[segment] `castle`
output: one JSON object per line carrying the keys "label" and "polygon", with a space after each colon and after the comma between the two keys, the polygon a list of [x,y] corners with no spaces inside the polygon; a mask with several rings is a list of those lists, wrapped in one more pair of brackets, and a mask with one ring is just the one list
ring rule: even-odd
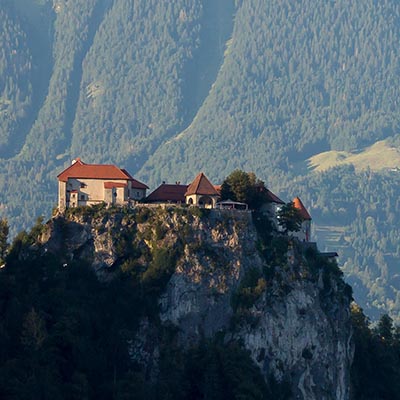
{"label": "castle", "polygon": [[[73,160],[72,164],[58,175],[58,208],[62,211],[68,208],[106,203],[108,205],[127,205],[142,201],[152,204],[185,204],[205,208],[213,209],[217,208],[224,209],[248,210],[247,204],[230,200],[220,201],[220,186],[212,184],[203,173],[199,173],[190,185],[184,185],[179,183],[171,184],[163,183],[146,197],[146,192],[149,187],[133,177],[125,170],[111,164],[87,164],[79,158]],[[311,215],[297,196],[293,201],[294,207],[298,209],[303,222],[300,231],[292,233],[302,242],[311,242]],[[277,213],[284,203],[281,199],[264,187],[266,202],[261,209],[268,214],[277,223]]]}

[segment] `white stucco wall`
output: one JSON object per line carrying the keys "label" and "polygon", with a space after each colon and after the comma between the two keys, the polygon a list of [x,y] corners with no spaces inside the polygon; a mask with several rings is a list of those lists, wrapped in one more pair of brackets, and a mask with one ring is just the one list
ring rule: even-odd
{"label": "white stucco wall", "polygon": [[[83,179],[70,178],[65,185],[67,202],[69,196],[71,200],[72,191],[77,191],[77,199],[78,203],[76,205],[82,206],[96,204],[104,201],[108,203],[123,204],[127,199],[127,187],[115,188],[116,196],[111,197],[112,193],[112,189],[108,190],[104,188],[104,182],[110,182],[110,180],[92,179]],[[112,180],[112,182],[127,184],[127,180]],[[61,202],[61,189],[59,189],[59,205]],[[70,202],[69,206],[73,206],[70,199]],[[68,192],[70,193],[68,197]]]}
{"label": "white stucco wall", "polygon": [[61,210],[65,209],[67,200],[66,193],[66,183],[61,181],[59,181],[58,188],[58,208]]}
{"label": "white stucco wall", "polygon": [[[111,204],[125,204],[129,198],[135,200],[142,200],[146,195],[146,189],[140,189],[132,188],[132,182],[127,180],[112,180],[76,178],[69,178],[67,182],[63,182],[59,181],[58,200],[58,205],[61,210],[66,207],[91,205],[103,202]],[[124,187],[117,187],[113,190],[104,188],[104,182],[113,182],[128,185]],[[74,194],[74,206],[71,201],[71,197],[73,190],[78,192],[76,196]],[[116,192],[116,196],[112,194]]]}

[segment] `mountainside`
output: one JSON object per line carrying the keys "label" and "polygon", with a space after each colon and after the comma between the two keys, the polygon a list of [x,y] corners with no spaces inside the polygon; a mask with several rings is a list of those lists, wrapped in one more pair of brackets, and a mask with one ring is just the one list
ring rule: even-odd
{"label": "mountainside", "polygon": [[[0,35],[0,213],[10,219],[13,231],[30,226],[38,214],[48,215],[56,202],[56,175],[78,155],[88,162],[113,162],[154,187],[165,180],[188,182],[202,169],[216,184],[235,168],[253,171],[284,199],[302,193],[312,214],[319,225],[316,230],[322,248],[339,250],[346,273],[357,279],[356,296],[372,317],[387,309],[397,319],[400,314],[400,285],[397,281],[398,255],[396,239],[397,199],[399,195],[395,151],[399,148],[398,129],[400,5],[393,0],[378,2],[367,0],[325,2],[312,0],[270,2],[263,0],[173,0],[166,2],[151,0],[0,0],[2,28]],[[394,161],[380,166],[373,175],[376,187],[387,192],[367,193],[361,189],[370,187],[371,173],[360,171],[357,159],[348,157],[357,167],[333,169],[321,175],[306,166],[309,158],[328,151],[345,151],[353,155],[381,140],[391,143],[380,156]],[[330,200],[329,191],[343,186],[344,181],[348,186]]]}
{"label": "mountainside", "polygon": [[[4,269],[0,270],[1,304],[0,341],[4,347],[0,355],[2,378],[12,372],[10,366],[25,362],[31,379],[19,382],[22,371],[16,371],[17,378],[6,386],[0,377],[0,394],[19,396],[30,388],[35,392],[46,381],[51,394],[54,387],[65,388],[54,398],[64,398],[62,392],[87,393],[86,398],[107,398],[111,387],[116,398],[132,398],[132,389],[141,398],[182,398],[201,399],[207,390],[216,399],[240,398],[253,399],[350,399],[350,370],[354,349],[350,311],[351,288],[343,282],[341,273],[336,264],[311,251],[303,253],[299,242],[275,233],[266,217],[257,214],[254,225],[251,212],[209,211],[195,208],[162,208],[109,209],[94,207],[86,210],[67,210],[66,216],[58,215],[44,225],[38,225],[30,236],[20,235],[14,243]],[[201,367],[199,361],[212,341],[221,348],[221,353]],[[103,375],[104,392],[93,386],[93,378],[88,372],[88,367]],[[27,268],[31,270],[28,285],[20,292],[21,278]],[[92,279],[93,270],[102,283]],[[22,335],[13,335],[20,325]],[[237,358],[224,361],[229,353]],[[110,362],[113,366],[109,371],[103,370]],[[42,368],[34,372],[38,361]],[[87,322],[80,320],[85,314]],[[77,341],[75,329],[80,333]]]}

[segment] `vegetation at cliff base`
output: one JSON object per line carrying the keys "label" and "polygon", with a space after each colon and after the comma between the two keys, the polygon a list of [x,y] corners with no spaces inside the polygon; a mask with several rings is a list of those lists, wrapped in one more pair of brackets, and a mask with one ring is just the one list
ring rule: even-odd
{"label": "vegetation at cliff base", "polygon": [[[53,227],[61,236],[78,224],[72,219],[81,217],[83,225],[91,221],[94,230],[110,229],[120,258],[107,279],[100,281],[89,263],[78,257],[67,259],[62,239],[59,254],[47,249],[51,242],[41,243],[40,239],[47,231],[40,217],[31,232],[22,232],[14,239],[10,248],[5,246],[8,228],[7,221],[0,221],[0,238],[5,264],[0,270],[0,398],[6,400],[135,399],[152,400],[183,399],[212,399],[287,400],[291,398],[290,382],[277,382],[272,376],[264,375],[241,343],[233,339],[232,332],[222,331],[210,338],[204,338],[185,347],[178,343],[178,332],[175,326],[161,322],[158,300],[176,267],[176,259],[181,250],[179,241],[172,249],[162,245],[164,240],[171,240],[164,225],[171,210],[152,209],[125,210],[97,207],[71,210],[69,227],[66,220],[53,218]],[[399,399],[400,365],[400,330],[388,315],[383,315],[376,327],[372,327],[360,308],[354,304],[352,311],[355,353],[351,374],[351,382],[354,400]],[[301,251],[289,237],[272,235],[272,226],[256,212],[254,216],[260,235],[260,253],[267,263],[263,272],[251,267],[242,278],[231,299],[234,314],[243,314],[257,303],[275,278],[279,288],[279,268],[294,276],[296,268],[289,272],[287,250]],[[321,271],[320,301],[323,307],[328,306],[327,298],[333,294],[332,284],[341,285],[339,301],[347,305],[352,293],[341,279],[342,275],[335,262],[328,261],[317,252],[308,251],[298,258],[305,268],[300,279],[317,281]],[[177,209],[176,215],[190,219],[181,227],[183,239],[188,233],[186,225],[195,219],[205,223],[204,216],[192,215],[189,209]],[[314,354],[305,348],[301,357],[310,361]],[[109,217],[126,227],[116,224],[103,224]],[[282,293],[291,288],[281,287]],[[277,296],[275,289],[270,296]]]}
{"label": "vegetation at cliff base", "polygon": [[[78,260],[64,260],[62,252],[56,255],[44,250],[37,241],[44,228],[40,220],[31,232],[23,232],[15,238],[6,258],[6,267],[0,269],[0,398],[6,400],[137,399],[152,400],[212,398],[216,400],[239,399],[272,400],[289,398],[288,385],[276,383],[272,378],[266,381],[246,350],[235,340],[226,340],[222,333],[211,339],[204,339],[186,349],[178,346],[176,329],[159,321],[157,300],[166,283],[171,266],[175,268],[171,253],[161,248],[150,255],[144,247],[140,256],[139,249],[134,250],[132,240],[139,232],[129,232],[117,237],[124,245],[129,258],[119,269],[113,271],[113,279],[106,282],[100,282],[89,264]],[[144,232],[142,238],[152,241],[161,239],[156,234],[155,213],[145,214],[153,233]],[[154,360],[142,360],[140,356],[153,347],[155,351],[151,355]],[[139,257],[147,257],[147,268],[142,269]],[[61,224],[56,227],[62,232],[69,228]],[[152,369],[147,365],[153,362],[158,365]],[[152,342],[140,342],[148,336]],[[110,210],[103,210],[101,219]],[[95,208],[93,216],[101,211]],[[249,285],[255,280],[249,276]]]}
{"label": "vegetation at cliff base", "polygon": [[382,315],[377,325],[372,329],[368,319],[364,314],[362,310],[357,304],[352,307],[352,317],[354,332],[354,342],[355,346],[354,361],[351,370],[353,398],[359,400],[392,399],[400,399],[400,326],[395,326],[392,319],[386,314]]}

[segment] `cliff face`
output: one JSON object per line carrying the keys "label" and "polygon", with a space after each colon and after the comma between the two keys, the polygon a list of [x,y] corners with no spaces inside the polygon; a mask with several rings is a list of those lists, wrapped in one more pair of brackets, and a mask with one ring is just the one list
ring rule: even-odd
{"label": "cliff face", "polygon": [[[59,252],[62,248],[66,263],[75,258],[89,260],[101,279],[110,279],[119,269],[142,268],[145,281],[161,265],[170,264],[165,283],[159,293],[159,319],[163,324],[177,326],[178,341],[183,349],[205,337],[211,337],[221,332],[227,342],[233,340],[241,341],[266,378],[270,376],[291,386],[292,399],[349,399],[349,376],[353,350],[349,307],[350,295],[335,266],[314,254],[303,255],[298,243],[283,238],[269,237],[267,244],[262,231],[269,226],[255,228],[251,214],[214,211],[205,214],[202,210],[180,210],[143,209],[129,212],[71,213],[66,217],[58,216],[51,220],[41,239],[43,251]],[[131,357],[144,364],[156,374],[158,351],[156,328],[147,319],[143,319],[138,334],[131,342]]]}

